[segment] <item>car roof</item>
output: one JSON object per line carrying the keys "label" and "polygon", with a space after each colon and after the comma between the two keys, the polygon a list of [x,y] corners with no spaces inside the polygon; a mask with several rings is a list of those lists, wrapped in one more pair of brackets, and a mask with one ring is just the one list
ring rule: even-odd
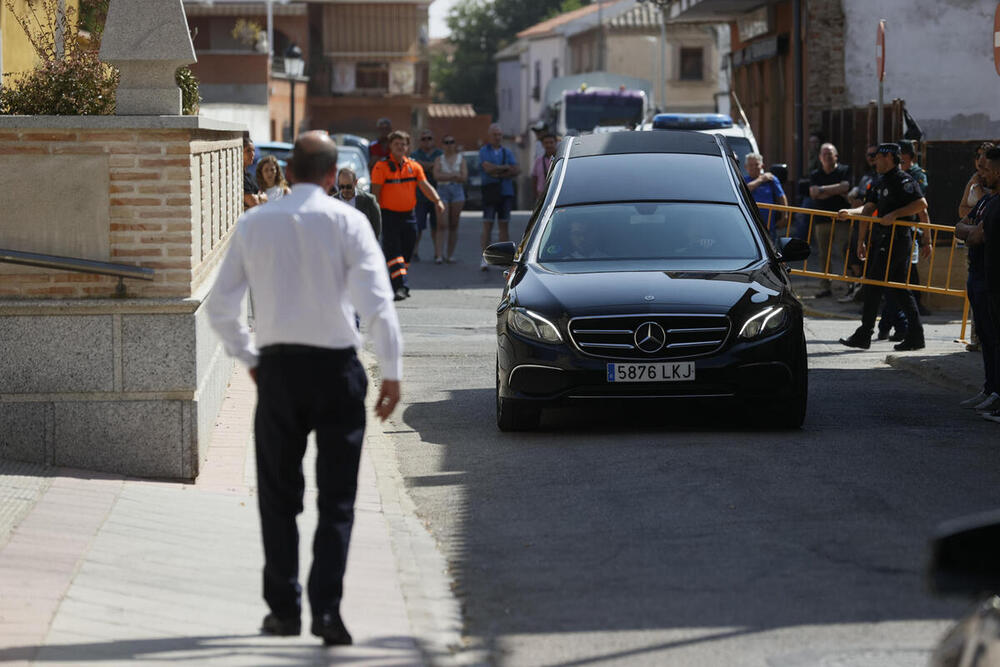
{"label": "car roof", "polygon": [[571,138],[571,141],[565,141],[561,151],[561,157],[573,158],[620,154],[657,153],[674,153],[723,156],[723,151],[715,137],[709,134],[687,131],[659,130],[655,132],[629,131],[586,135]]}

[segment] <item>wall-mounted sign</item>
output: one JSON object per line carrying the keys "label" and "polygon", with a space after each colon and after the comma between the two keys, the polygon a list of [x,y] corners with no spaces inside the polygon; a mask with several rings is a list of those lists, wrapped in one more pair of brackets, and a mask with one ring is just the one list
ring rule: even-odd
{"label": "wall-mounted sign", "polygon": [[770,6],[764,6],[744,14],[737,18],[738,37],[741,42],[746,42],[760,36],[767,34],[772,31]]}
{"label": "wall-mounted sign", "polygon": [[340,62],[333,65],[331,89],[332,93],[345,94],[353,93],[356,88],[356,64],[352,62]]}
{"label": "wall-mounted sign", "polygon": [[394,95],[410,95],[414,94],[415,88],[415,71],[413,63],[399,62],[391,62],[389,68],[389,94]]}

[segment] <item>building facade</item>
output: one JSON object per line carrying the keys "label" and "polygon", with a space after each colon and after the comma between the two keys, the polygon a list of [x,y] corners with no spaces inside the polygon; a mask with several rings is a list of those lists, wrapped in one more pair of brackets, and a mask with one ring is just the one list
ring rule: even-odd
{"label": "building facade", "polygon": [[[877,97],[876,36],[879,19],[887,20],[885,102],[901,98],[929,140],[959,140],[1000,136],[1000,88],[991,84],[996,74],[992,60],[994,4],[964,0],[772,0],[763,4],[758,0],[675,0],[668,9],[669,25],[711,22],[729,24],[732,50],[728,61],[735,100],[739,100],[768,162],[788,162],[793,179],[807,172],[809,135],[820,131],[824,111],[866,106]],[[871,138],[857,138],[862,144]]]}
{"label": "building facade", "polygon": [[[12,0],[13,12],[5,2],[0,2],[0,72],[7,74],[24,72],[32,69],[38,62],[38,58],[35,52],[17,19],[17,16],[26,16],[29,11],[29,0]],[[74,12],[78,9],[79,0],[67,0],[62,4]],[[1,78],[0,85],[4,85]]]}

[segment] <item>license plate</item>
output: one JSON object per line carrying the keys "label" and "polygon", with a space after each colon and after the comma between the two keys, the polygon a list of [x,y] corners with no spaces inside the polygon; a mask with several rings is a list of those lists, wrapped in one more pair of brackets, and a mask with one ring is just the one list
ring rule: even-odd
{"label": "license plate", "polygon": [[631,363],[607,363],[607,382],[658,382],[691,381],[695,380],[695,362],[683,362]]}

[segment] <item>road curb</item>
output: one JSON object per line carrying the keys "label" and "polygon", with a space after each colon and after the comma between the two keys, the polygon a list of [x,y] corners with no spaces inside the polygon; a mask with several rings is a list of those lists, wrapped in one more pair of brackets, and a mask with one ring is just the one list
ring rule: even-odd
{"label": "road curb", "polygon": [[969,395],[977,394],[982,388],[981,384],[964,380],[955,376],[950,367],[943,364],[935,357],[917,357],[893,354],[888,354],[884,360],[886,364],[894,368],[906,371],[924,379]]}
{"label": "road curb", "polygon": [[[453,592],[454,581],[450,575],[448,563],[430,532],[417,515],[416,506],[408,494],[395,455],[395,448],[391,437],[385,434],[382,423],[373,417],[368,420],[366,446],[376,474],[376,482],[396,561],[400,585],[413,632],[429,664],[444,666],[486,664],[488,660],[485,652],[464,645],[463,638],[464,625],[461,604]],[[362,350],[360,356],[371,377],[377,378],[377,363],[369,352]],[[369,391],[368,402],[370,408],[378,391]]]}

